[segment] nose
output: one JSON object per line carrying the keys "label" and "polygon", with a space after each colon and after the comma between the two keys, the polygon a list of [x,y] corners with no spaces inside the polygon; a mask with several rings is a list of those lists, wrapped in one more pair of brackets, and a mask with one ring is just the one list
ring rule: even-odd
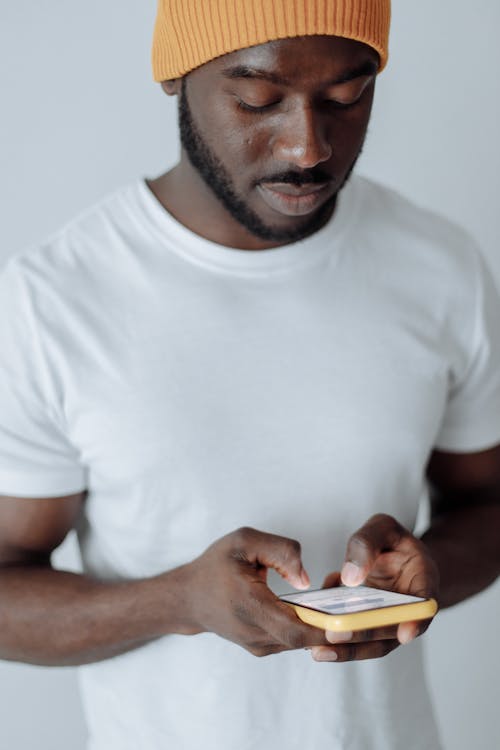
{"label": "nose", "polygon": [[314,111],[313,106],[299,105],[291,112],[284,114],[274,136],[272,143],[272,154],[276,160],[292,164],[302,169],[309,169],[331,158],[333,151],[332,146],[327,137],[326,124],[321,114]]}

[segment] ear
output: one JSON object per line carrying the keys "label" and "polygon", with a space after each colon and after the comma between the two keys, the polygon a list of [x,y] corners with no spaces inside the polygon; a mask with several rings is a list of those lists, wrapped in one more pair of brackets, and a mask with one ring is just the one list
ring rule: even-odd
{"label": "ear", "polygon": [[168,96],[173,96],[178,95],[181,91],[181,86],[182,78],[175,78],[177,79],[166,80],[161,83],[162,88]]}

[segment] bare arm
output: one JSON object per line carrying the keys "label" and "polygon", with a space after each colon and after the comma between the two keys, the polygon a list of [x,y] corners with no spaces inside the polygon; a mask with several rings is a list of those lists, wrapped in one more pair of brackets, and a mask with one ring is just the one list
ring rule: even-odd
{"label": "bare arm", "polygon": [[500,573],[500,445],[490,450],[472,454],[457,454],[434,452],[429,463],[428,474],[431,490],[431,525],[422,538],[437,565],[440,576],[440,607],[451,606],[481,591],[493,582]]}
{"label": "bare arm", "polygon": [[54,570],[51,566],[51,554],[72,528],[84,499],[83,494],[59,498],[30,499],[0,497],[0,658],[43,665],[68,665],[92,662],[125,652],[167,632],[185,633],[193,631],[181,621],[178,590],[183,586],[183,569],[174,570],[164,576],[151,579],[116,583],[105,583],[85,576]]}
{"label": "bare arm", "polygon": [[[428,466],[428,477],[431,487],[431,522],[428,530],[419,541],[393,518],[383,515],[374,516],[350,538],[347,546],[346,565],[342,572],[342,580],[349,585],[358,585],[364,581],[369,585],[424,597],[437,597],[441,608],[451,606],[481,591],[494,581],[500,572],[500,445],[490,450],[471,454],[456,454],[434,451]],[[341,639],[338,633],[327,633],[327,637],[334,646],[313,648],[312,657],[322,661],[342,661],[381,657],[424,632],[431,623],[403,623],[398,626],[351,634]],[[325,581],[325,585],[334,585],[339,573],[334,573]]]}
{"label": "bare arm", "polygon": [[99,661],[131,650],[159,637],[174,633],[188,635],[209,631],[236,642],[258,656],[325,642],[322,632],[300,623],[288,607],[277,599],[265,584],[267,567],[274,567],[293,585],[303,587],[308,582],[300,560],[300,548],[296,542],[249,529],[238,530],[216,542],[198,558],[189,564],[148,579],[111,583],[53,569],[50,560],[52,551],[60,544],[74,524],[84,499],[83,494],[60,498],[30,499],[0,497],[0,658],[42,665],[75,665]]}

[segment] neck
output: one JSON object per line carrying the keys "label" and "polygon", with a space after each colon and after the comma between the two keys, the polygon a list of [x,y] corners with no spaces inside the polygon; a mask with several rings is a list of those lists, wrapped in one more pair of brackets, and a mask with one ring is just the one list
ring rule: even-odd
{"label": "neck", "polygon": [[249,250],[258,250],[276,247],[287,243],[267,241],[257,238],[236,221],[209,188],[183,153],[181,160],[173,169],[153,180],[148,180],[147,184],[161,205],[180,223],[196,234],[208,240],[224,246]]}

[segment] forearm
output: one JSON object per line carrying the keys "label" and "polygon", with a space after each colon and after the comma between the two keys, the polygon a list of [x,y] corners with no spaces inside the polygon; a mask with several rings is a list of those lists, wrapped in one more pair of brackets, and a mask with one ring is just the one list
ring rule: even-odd
{"label": "forearm", "polygon": [[440,579],[440,607],[452,606],[481,591],[494,582],[500,572],[500,544],[499,540],[500,518],[500,505],[485,504],[484,505],[470,506],[443,513],[433,518],[430,528],[422,537],[439,569]]}
{"label": "forearm", "polygon": [[123,653],[169,633],[193,633],[182,605],[186,588],[187,565],[151,579],[113,583],[105,583],[80,575],[54,570],[49,567],[17,566],[0,569],[0,658],[41,665],[60,666],[75,665],[94,662]]}

